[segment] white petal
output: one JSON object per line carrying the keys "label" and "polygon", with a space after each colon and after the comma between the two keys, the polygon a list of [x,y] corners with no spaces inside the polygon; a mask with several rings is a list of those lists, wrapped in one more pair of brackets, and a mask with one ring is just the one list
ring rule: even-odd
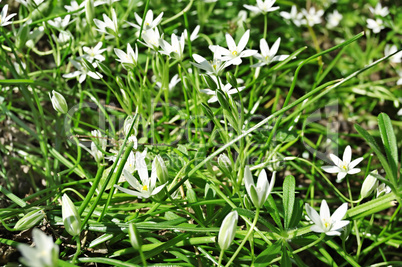
{"label": "white petal", "polygon": [[325,235],[332,236],[339,236],[342,234],[338,231],[330,231],[325,233],[327,234]]}
{"label": "white petal", "polygon": [[311,207],[307,202],[305,205],[305,208],[308,216],[317,226],[321,227],[322,221],[321,223],[321,219],[319,215],[315,209]]}
{"label": "white petal", "polygon": [[326,200],[322,200],[320,208],[320,215],[321,219],[330,218],[330,211],[327,203]]}
{"label": "white petal", "polygon": [[269,49],[270,51],[267,41],[265,39],[261,39],[260,42],[260,48],[262,56],[262,57],[266,58],[264,57],[269,55]]}
{"label": "white petal", "polygon": [[164,185],[161,185],[154,189],[151,194],[152,195],[158,194],[165,186],[167,184],[162,184]]}
{"label": "white petal", "polygon": [[348,208],[348,203],[343,203],[333,214],[331,217],[331,219],[333,222],[340,221],[342,220],[346,213]]}
{"label": "white petal", "polygon": [[321,167],[325,172],[330,173],[337,173],[341,171],[339,167],[335,166],[323,166]]}
{"label": "white petal", "polygon": [[331,230],[334,231],[341,229],[350,223],[350,221],[339,221],[335,222],[332,226]]}
{"label": "white petal", "polygon": [[310,228],[311,231],[319,233],[325,232],[324,231],[320,226],[316,225],[312,225]]}
{"label": "white petal", "polygon": [[226,33],[225,37],[226,39],[227,45],[229,49],[229,50],[233,50],[236,49],[236,44],[234,40],[230,34]]}
{"label": "white petal", "polygon": [[350,145],[348,145],[345,149],[343,156],[343,161],[345,164],[349,164],[351,161],[352,151]]}
{"label": "white petal", "polygon": [[346,173],[349,174],[355,174],[360,172],[362,170],[358,168],[355,168],[350,170]]}
{"label": "white petal", "polygon": [[249,39],[250,34],[250,30],[247,30],[241,38],[237,47],[238,51],[238,52],[243,51],[246,46]]}
{"label": "white petal", "polygon": [[143,194],[139,192],[132,190],[121,187],[117,185],[115,185],[113,186],[117,188],[121,191],[128,194],[139,197],[143,197]]}
{"label": "white petal", "polygon": [[359,158],[358,158],[354,160],[349,164],[349,168],[352,169],[360,163],[360,162],[365,158],[361,157]]}
{"label": "white petal", "polygon": [[329,155],[331,159],[334,163],[335,165],[340,166],[342,164],[342,160],[341,160],[335,155],[333,154],[331,154]]}
{"label": "white petal", "polygon": [[123,169],[123,174],[127,182],[135,189],[139,191],[141,191],[142,187],[141,186],[135,177],[131,174],[125,169]]}
{"label": "white petal", "polygon": [[242,51],[239,56],[242,57],[249,57],[254,55],[259,51],[255,50],[244,50],[246,51]]}
{"label": "white petal", "polygon": [[337,180],[336,180],[338,183],[342,181],[341,180],[345,178],[347,174],[346,172],[339,172],[337,176]]}
{"label": "white petal", "polygon": [[281,39],[282,38],[278,38],[275,42],[271,48],[270,52],[270,56],[273,57],[278,51]]}

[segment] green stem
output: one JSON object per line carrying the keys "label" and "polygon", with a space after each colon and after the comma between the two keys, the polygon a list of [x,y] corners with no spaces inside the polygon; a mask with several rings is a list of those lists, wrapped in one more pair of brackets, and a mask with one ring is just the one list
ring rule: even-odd
{"label": "green stem", "polygon": [[81,215],[87,206],[91,199],[92,199],[96,189],[97,189],[102,176],[103,172],[105,168],[105,165],[101,165],[97,172],[94,183],[92,185],[89,191],[84,200],[80,206],[78,211],[79,215]]}
{"label": "green stem", "polygon": [[75,253],[73,258],[72,261],[73,264],[77,263],[77,259],[79,254],[80,254],[81,250],[81,244],[80,237],[78,236],[75,237],[77,244],[77,248],[76,253]]}
{"label": "green stem", "polygon": [[264,41],[266,39],[267,31],[267,14],[264,14],[264,28],[263,37]]}
{"label": "green stem", "polygon": [[226,267],[230,266],[233,261],[237,256],[241,250],[242,248],[245,244],[252,233],[256,224],[258,220],[260,210],[257,208],[256,212],[252,225],[246,235],[242,242],[230,259],[226,265]]}
{"label": "green stem", "polygon": [[144,254],[141,248],[140,247],[139,253],[141,258],[142,264],[142,265],[146,267],[147,265],[146,259]]}
{"label": "green stem", "polygon": [[218,267],[221,267],[221,264],[224,253],[224,250],[221,250],[220,253],[218,263]]}

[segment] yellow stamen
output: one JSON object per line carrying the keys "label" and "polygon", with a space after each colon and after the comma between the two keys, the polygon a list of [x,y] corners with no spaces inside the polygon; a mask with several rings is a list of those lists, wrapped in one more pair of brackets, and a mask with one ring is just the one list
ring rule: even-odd
{"label": "yellow stamen", "polygon": [[147,185],[144,185],[142,188],[143,191],[148,191],[148,189]]}
{"label": "yellow stamen", "polygon": [[232,53],[232,55],[237,56],[238,53],[235,49]]}

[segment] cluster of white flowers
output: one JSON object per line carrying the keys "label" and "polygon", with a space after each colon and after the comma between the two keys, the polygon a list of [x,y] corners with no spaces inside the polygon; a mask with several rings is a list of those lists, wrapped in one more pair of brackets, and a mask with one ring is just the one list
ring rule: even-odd
{"label": "cluster of white flowers", "polygon": [[366,21],[367,23],[367,27],[373,31],[373,33],[378,33],[385,28],[384,22],[383,19],[384,18],[389,14],[388,8],[386,7],[382,7],[381,3],[379,3],[374,7],[376,8],[370,7],[369,8],[371,12],[375,17],[375,19],[368,18]]}

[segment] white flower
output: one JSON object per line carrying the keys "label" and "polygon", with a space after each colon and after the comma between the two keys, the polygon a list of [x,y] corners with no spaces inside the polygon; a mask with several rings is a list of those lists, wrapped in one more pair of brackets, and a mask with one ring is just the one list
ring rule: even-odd
{"label": "white flower", "polygon": [[64,44],[68,42],[73,38],[72,34],[68,31],[61,31],[58,36],[52,35],[53,39],[60,44]]}
{"label": "white flower", "polygon": [[330,154],[330,157],[336,166],[323,166],[322,169],[327,172],[330,173],[338,173],[337,177],[337,181],[338,183],[348,174],[355,174],[361,171],[360,170],[359,168],[355,168],[363,159],[363,157],[358,158],[354,160],[351,162],[352,153],[351,149],[352,148],[348,145],[345,150],[343,156],[343,160],[341,160],[336,156],[334,154]]}
{"label": "white flower", "polygon": [[241,64],[242,60],[241,58],[243,57],[247,57],[252,56],[258,51],[254,50],[244,50],[246,46],[250,36],[250,30],[247,30],[241,38],[238,45],[237,46],[234,40],[230,34],[226,33],[226,40],[228,48],[228,49],[221,47],[217,45],[213,45],[209,46],[210,50],[215,53],[217,52],[222,56],[221,60],[225,61],[229,61],[232,65],[237,65]]}
{"label": "white flower", "polygon": [[8,6],[8,4],[6,4],[2,9],[0,16],[0,26],[5,26],[11,24],[11,21],[9,21],[10,19],[16,15],[18,14],[14,13],[7,16]]}
{"label": "white flower", "polygon": [[376,20],[371,19],[367,19],[366,21],[367,23],[367,27],[373,31],[374,33],[378,33],[383,29],[385,28],[383,21],[381,19],[377,18]]}
{"label": "white flower", "polygon": [[[218,89],[219,88],[228,95],[230,96],[231,95],[239,92],[243,90],[246,87],[240,87],[237,89],[232,89],[232,85],[229,83],[225,85],[224,86],[220,78],[216,78],[216,76],[211,76],[211,77],[217,85]],[[208,95],[213,95],[213,97],[208,100],[208,103],[213,103],[218,101],[217,94],[216,96],[216,91],[209,89],[201,89],[200,92],[205,93]]]}
{"label": "white flower", "polygon": [[71,15],[66,15],[63,19],[60,17],[58,17],[53,20],[49,20],[48,23],[50,25],[58,29],[62,29],[63,30],[67,27],[70,22]]}
{"label": "white flower", "polygon": [[299,27],[303,18],[303,14],[298,12],[297,9],[298,8],[294,5],[293,5],[289,14],[289,12],[281,11],[280,14],[282,17],[288,20],[292,20],[292,21],[295,25]]}
{"label": "white flower", "polygon": [[[392,45],[387,44],[385,47],[384,51],[384,55],[387,56],[394,53],[398,51],[396,45]],[[402,51],[400,51],[394,55],[393,56],[389,58],[390,62],[395,63],[401,63],[402,61]]]}
{"label": "white flower", "polygon": [[94,47],[88,47],[84,46],[83,49],[83,51],[87,54],[83,57],[86,59],[91,63],[95,60],[97,60],[100,62],[104,61],[105,59],[106,58],[102,55],[101,54],[107,49],[100,49],[104,43],[100,42]]}
{"label": "white flower", "polygon": [[233,241],[236,233],[236,229],[238,220],[238,215],[237,211],[232,211],[225,217],[222,223],[219,231],[218,240],[219,247],[223,250],[227,250]]}
{"label": "white flower", "polygon": [[272,62],[285,60],[289,55],[281,55],[275,56],[278,51],[281,39],[279,37],[275,42],[270,49],[266,40],[261,38],[260,42],[260,46],[261,54],[258,53],[253,56],[258,59],[261,62],[251,65],[251,67],[260,67],[264,65],[268,65]]}
{"label": "white flower", "polygon": [[159,46],[159,39],[164,37],[162,37],[160,36],[158,28],[154,28],[156,29],[150,29],[145,31],[142,35],[144,42],[140,41],[139,42],[148,47],[154,50],[157,50]]}
{"label": "white flower", "polygon": [[[63,7],[69,12],[74,12],[78,10],[80,11],[73,14],[78,15],[84,12],[85,10],[84,8],[86,4],[86,1],[83,1],[79,6],[76,0],[72,0],[70,3],[70,6],[66,5]],[[83,10],[79,10],[81,9]]]}
{"label": "white flower", "polygon": [[108,28],[112,31],[112,35],[117,36],[118,34],[118,23],[116,15],[115,10],[112,8],[111,12],[112,18],[111,20],[106,14],[103,14],[103,17],[104,21],[102,21],[98,19],[93,19],[94,22],[97,27],[97,31],[107,34],[111,34],[107,31],[107,27]]}
{"label": "white flower", "polygon": [[390,187],[384,183],[383,183],[379,185],[376,190],[377,192],[376,197],[378,197],[382,195],[383,194],[388,194],[392,191]]}
{"label": "white flower", "polygon": [[138,151],[135,158],[136,162],[134,163],[136,164],[135,169],[136,169],[141,181],[141,185],[137,180],[132,174],[125,169],[123,169],[123,174],[127,181],[136,191],[128,189],[115,185],[115,187],[125,193],[136,196],[140,198],[148,198],[160,192],[166,184],[161,185],[156,188],[157,174],[155,163],[155,158],[152,167],[151,177],[149,177],[147,166],[144,157]]}
{"label": "white flower", "polygon": [[[170,91],[174,89],[175,87],[181,80],[178,75],[179,74],[175,74],[170,81],[168,87]],[[162,83],[160,82],[156,82],[156,85],[160,90],[162,86]]]}
{"label": "white flower", "polygon": [[306,210],[309,217],[314,223],[314,224],[310,229],[315,232],[321,233],[325,233],[326,235],[333,236],[337,235],[337,236],[341,235],[340,230],[351,222],[342,220],[346,213],[348,208],[348,204],[346,203],[342,204],[331,216],[329,208],[325,200],[322,200],[320,209],[320,214],[318,214],[316,210],[314,210],[307,202],[305,206]]}
{"label": "white flower", "polygon": [[202,69],[206,71],[208,75],[212,75],[219,76],[223,70],[227,67],[231,65],[231,61],[223,61],[219,51],[214,52],[214,56],[212,61],[208,61],[203,57],[197,54],[193,54],[193,59],[198,63],[190,62],[190,63],[198,68]]}
{"label": "white flower", "polygon": [[381,3],[377,3],[377,4],[374,9],[373,7],[372,9],[371,5],[369,8],[373,15],[378,15],[384,17],[388,15],[389,13],[388,7],[382,7]]}
{"label": "white flower", "polygon": [[26,244],[19,244],[17,247],[21,253],[23,257],[20,258],[20,260],[24,265],[34,267],[50,267],[57,266],[57,263],[59,255],[59,246],[53,242],[53,238],[47,235],[35,227],[32,231],[33,242],[35,243],[35,247],[32,247]]}
{"label": "white flower", "polygon": [[138,56],[138,48],[136,44],[135,49],[135,53],[134,51],[129,43],[127,45],[127,53],[124,52],[124,51],[115,48],[114,51],[119,58],[117,61],[121,62],[124,68],[128,68],[130,69],[134,68],[137,64]]}
{"label": "white flower", "polygon": [[278,7],[273,7],[274,4],[276,0],[267,0],[263,1],[261,0],[257,0],[257,6],[245,5],[243,5],[245,8],[253,12],[257,13],[261,13],[265,14],[269,12],[275,11],[276,10],[280,8]]}
{"label": "white flower", "polygon": [[257,182],[257,185],[255,185],[253,179],[249,166],[245,166],[244,179],[246,189],[249,196],[253,203],[256,208],[261,208],[270,194],[273,188],[275,181],[276,172],[274,171],[271,179],[271,183],[268,182],[267,174],[264,169],[260,172]]}
{"label": "white flower", "polygon": [[[145,18],[143,26],[143,30],[148,30],[153,29],[157,27],[161,21],[163,16],[163,12],[160,13],[158,17],[155,18],[155,20],[153,19],[154,15],[152,10],[148,10],[146,15]],[[137,22],[137,24],[133,23],[127,21],[127,22],[129,25],[138,29],[141,29],[142,20],[142,16],[141,18],[135,11],[134,15]]]}
{"label": "white flower", "polygon": [[95,79],[100,79],[104,76],[98,72],[94,72],[89,70],[82,64],[81,63],[71,59],[71,62],[77,70],[71,73],[65,74],[63,76],[64,78],[68,78],[79,77],[79,83],[80,83],[84,82],[87,76],[89,76]]}
{"label": "white flower", "polygon": [[328,15],[327,18],[327,27],[330,29],[334,28],[339,25],[339,24],[343,17],[337,10],[334,10],[334,12]]}
{"label": "white flower", "polygon": [[301,22],[301,24],[306,25],[306,24],[310,26],[311,27],[315,25],[316,24],[320,24],[322,20],[323,19],[321,19],[324,13],[324,10],[320,10],[316,11],[315,8],[316,7],[311,7],[308,12],[306,9],[302,9],[301,11],[305,18]]}
{"label": "white flower", "polygon": [[162,50],[158,51],[162,54],[169,55],[170,57],[173,52],[174,57],[177,59],[181,60],[183,57],[183,53],[185,44],[185,40],[184,33],[182,33],[180,38],[179,38],[173,33],[171,37],[171,45],[163,39],[159,39],[159,44],[162,49]]}

